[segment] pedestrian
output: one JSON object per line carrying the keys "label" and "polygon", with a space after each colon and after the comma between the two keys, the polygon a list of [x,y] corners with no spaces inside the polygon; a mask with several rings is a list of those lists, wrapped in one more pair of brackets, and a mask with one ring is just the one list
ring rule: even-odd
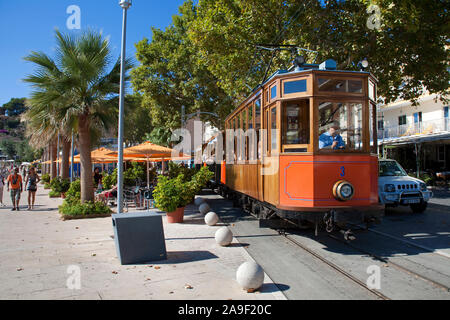
{"label": "pedestrian", "polygon": [[5,204],[3,202],[3,194],[5,181],[4,178],[4,174],[3,169],[0,173],[0,206],[5,207]]}
{"label": "pedestrian", "polygon": [[96,190],[101,190],[103,186],[102,185],[102,178],[103,178],[101,173],[100,172],[99,168],[95,168],[94,171],[94,185]]}
{"label": "pedestrian", "polygon": [[10,191],[10,194],[13,205],[13,209],[11,210],[16,211],[14,210],[20,211],[19,206],[20,197],[21,193],[23,190],[22,182],[22,178],[19,173],[19,169],[20,168],[16,167],[13,172],[13,173],[8,176],[7,181],[7,191]]}
{"label": "pedestrian", "polygon": [[34,167],[31,167],[27,176],[25,184],[27,186],[28,194],[28,210],[32,210],[34,209],[35,197],[37,189],[37,184],[40,180],[40,178],[36,171]]}

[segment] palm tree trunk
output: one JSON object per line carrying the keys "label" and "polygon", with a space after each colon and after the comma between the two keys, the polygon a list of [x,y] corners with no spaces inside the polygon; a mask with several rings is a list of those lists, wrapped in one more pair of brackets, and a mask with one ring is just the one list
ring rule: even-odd
{"label": "palm tree trunk", "polygon": [[79,116],[78,123],[78,133],[79,139],[78,143],[80,155],[81,169],[81,202],[92,201],[94,200],[93,178],[92,173],[91,148],[91,140],[89,126],[89,120],[87,116],[83,115]]}
{"label": "palm tree trunk", "polygon": [[57,144],[54,138],[51,142],[50,146],[51,160],[52,161],[50,170],[51,172],[51,177],[52,179],[56,177],[57,175],[57,166],[56,162],[57,158]]}
{"label": "palm tree trunk", "polygon": [[70,172],[69,174],[70,169],[69,158],[70,157],[71,145],[70,141],[68,140],[64,137],[63,136],[61,140],[62,145],[62,149],[61,170],[61,177],[64,179],[69,179],[70,177]]}

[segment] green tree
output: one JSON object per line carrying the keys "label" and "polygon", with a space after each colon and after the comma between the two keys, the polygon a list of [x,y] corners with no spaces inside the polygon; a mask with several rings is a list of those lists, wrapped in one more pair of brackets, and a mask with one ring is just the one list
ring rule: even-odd
{"label": "green tree", "polygon": [[145,138],[148,133],[152,132],[153,128],[150,115],[150,110],[148,106],[143,105],[142,100],[142,95],[137,94],[126,96],[125,101],[125,112],[124,139],[126,143],[140,143],[144,142]]}
{"label": "green tree", "polygon": [[[45,110],[52,106],[56,120],[66,128],[72,128],[76,131],[77,147],[80,151],[81,173],[81,202],[94,200],[94,194],[92,172],[91,149],[94,140],[99,138],[103,130],[110,130],[111,125],[116,125],[119,87],[120,83],[120,62],[119,58],[111,68],[112,57],[109,42],[99,33],[89,30],[75,36],[56,31],[56,59],[54,60],[44,53],[38,52],[33,52],[24,59],[31,62],[37,66],[36,72],[23,80],[30,83],[35,87],[31,97],[33,108]],[[128,58],[124,69],[128,71],[131,67],[131,62]]]}
{"label": "green tree", "polygon": [[26,98],[12,98],[9,102],[5,103],[0,110],[0,114],[5,115],[6,110],[8,112],[8,116],[16,116],[21,114],[22,113],[26,110]]}
{"label": "green tree", "polygon": [[[219,85],[231,96],[242,97],[250,93],[248,88],[260,84],[272,53],[255,48],[257,44],[282,44],[299,45],[304,48],[318,51],[317,55],[306,54],[307,62],[313,62],[314,58],[319,62],[329,58],[335,59],[339,64],[339,69],[358,70],[357,63],[366,57],[370,63],[368,70],[379,79],[378,93],[388,102],[398,98],[407,99],[415,99],[422,94],[425,89],[443,96],[449,93],[448,85],[450,78],[448,70],[449,60],[448,46],[449,30],[448,4],[440,0],[428,1],[357,0],[340,1],[336,0],[325,1],[313,0],[305,1],[299,0],[199,0],[197,11],[197,17],[188,30],[189,37],[198,49],[202,58],[202,63],[207,66],[209,71],[220,80]],[[270,73],[278,69],[285,69],[293,57],[288,53],[276,54]],[[374,12],[367,12],[370,4],[376,4],[380,10],[380,28],[368,28],[368,20],[374,18]]]}
{"label": "green tree", "polygon": [[2,151],[2,153],[7,155],[9,159],[14,159],[17,154],[16,147],[16,143],[10,140],[4,140],[0,142],[0,147]]}
{"label": "green tree", "polygon": [[207,112],[216,113],[219,117],[205,115],[202,119],[211,121],[216,126],[221,126],[221,120],[232,110],[232,101],[224,91],[218,85],[218,78],[214,76],[202,62],[198,51],[188,36],[189,25],[196,19],[196,8],[191,0],[188,0],[179,8],[180,14],[173,16],[172,24],[163,31],[159,29],[153,28],[152,42],[145,38],[136,45],[137,55],[140,65],[132,71],[132,82],[135,89],[143,94],[143,106],[149,108],[151,115],[152,123],[155,128],[164,127],[172,129],[179,128],[181,124],[181,110],[183,105],[187,114],[198,110]]}

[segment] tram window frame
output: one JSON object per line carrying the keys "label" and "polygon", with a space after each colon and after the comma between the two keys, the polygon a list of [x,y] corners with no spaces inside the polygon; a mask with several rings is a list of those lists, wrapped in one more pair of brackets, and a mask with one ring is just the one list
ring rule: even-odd
{"label": "tram window frame", "polygon": [[[364,84],[364,79],[360,77],[342,77],[323,75],[318,75],[316,79],[317,92],[322,94],[325,93],[330,93],[338,95],[352,95],[359,96],[364,95],[365,91]],[[330,90],[321,89],[321,80],[338,81],[342,81],[343,85],[338,88],[344,88],[344,90]],[[350,81],[355,82],[360,82],[360,92],[350,91],[348,90]],[[332,88],[336,89],[336,86],[333,85]]]}
{"label": "tram window frame", "polygon": [[256,135],[254,131],[254,104],[252,103],[247,106],[247,127],[246,140],[246,144],[247,160],[250,161],[255,161],[256,157],[254,152],[255,148],[254,147]]}
{"label": "tram window frame", "polygon": [[[254,127],[256,134],[255,142],[256,144],[256,159],[262,160],[262,139],[260,131],[263,126],[263,116],[264,112],[262,106],[263,94],[261,94],[255,99],[253,103],[254,109]],[[257,110],[259,110],[259,121],[257,121]]]}
{"label": "tram window frame", "polygon": [[[287,101],[282,104],[281,115],[281,140],[282,152],[292,153],[293,152],[306,152],[309,150],[311,142],[311,137],[310,135],[311,131],[310,127],[311,123],[310,119],[311,115],[310,100],[308,99],[296,99],[298,100]],[[287,143],[288,126],[297,126],[296,132],[299,139],[303,139],[306,141],[299,141],[296,143]],[[289,116],[287,108],[297,107],[297,112],[296,119],[290,119],[292,123],[290,124],[288,120]],[[292,114],[290,118],[293,118]]]}
{"label": "tram window frame", "polygon": [[[274,106],[273,106],[268,109],[270,117],[270,121],[268,122],[270,125],[270,140],[268,140],[268,145],[270,145],[270,156],[273,156],[279,154],[278,136],[277,134],[274,138],[272,135],[274,128],[275,130],[275,135],[277,132],[278,126],[278,122],[277,105],[276,105]],[[273,118],[273,117],[275,117],[275,122]]]}
{"label": "tram window frame", "polygon": [[371,101],[376,102],[377,98],[377,86],[375,82],[370,79],[369,78],[368,85],[368,96]]}
{"label": "tram window frame", "polygon": [[[367,147],[366,134],[371,134],[367,132],[370,129],[366,126],[370,125],[366,108],[369,106],[362,100],[348,99],[321,99],[316,102],[317,122],[317,128],[314,133],[315,137],[317,140],[317,151],[321,153],[367,153]],[[332,149],[328,147],[320,149],[320,136],[324,133],[328,131],[331,124],[331,122],[336,122],[336,119],[324,125],[320,125],[321,117],[319,108],[322,103],[342,104],[346,106],[346,113],[343,120],[346,125],[345,129],[341,128],[341,124],[340,122],[338,132],[345,144],[344,149]],[[361,113],[359,117],[362,125],[358,128],[353,128],[351,125],[354,120],[352,110],[355,105],[360,105],[361,107],[360,111]],[[346,137],[344,141],[342,137],[342,131],[348,131],[346,132],[358,131],[360,147],[361,148],[354,148],[356,147],[351,145],[354,144],[355,134]],[[326,131],[320,133],[322,127],[327,127]]]}
{"label": "tram window frame", "polygon": [[[306,77],[304,78],[288,79],[284,80],[281,82],[282,86],[282,96],[291,96],[300,94],[304,94],[308,93],[308,78]],[[299,85],[302,87],[297,87],[297,89],[294,87],[298,86]]]}
{"label": "tram window frame", "polygon": [[248,156],[247,147],[248,146],[246,134],[248,123],[248,109],[247,107],[243,109],[242,114],[242,128],[244,133],[242,139],[243,147],[242,149],[244,154],[243,155],[243,161],[247,161],[248,160]]}
{"label": "tram window frame", "polygon": [[[242,129],[242,113],[241,111],[237,113],[237,119],[236,124],[237,122],[237,126],[235,134],[236,148],[237,152],[236,157],[237,159],[237,163],[242,163],[243,157],[242,152],[241,154],[242,146],[242,138],[240,129]],[[237,132],[237,136],[236,134]]]}

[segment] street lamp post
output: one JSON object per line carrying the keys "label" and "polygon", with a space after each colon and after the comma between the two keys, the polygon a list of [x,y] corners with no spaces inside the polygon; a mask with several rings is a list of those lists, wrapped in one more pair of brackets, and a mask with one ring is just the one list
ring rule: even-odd
{"label": "street lamp post", "polygon": [[124,104],[125,84],[124,86],[125,78],[125,65],[126,39],[126,33],[127,11],[132,5],[132,0],[121,0],[119,3],[123,10],[122,36],[121,59],[120,84],[119,116],[118,139],[118,175],[117,180],[118,186],[117,195],[118,199],[117,208],[117,213],[123,213],[123,151],[124,111]]}

